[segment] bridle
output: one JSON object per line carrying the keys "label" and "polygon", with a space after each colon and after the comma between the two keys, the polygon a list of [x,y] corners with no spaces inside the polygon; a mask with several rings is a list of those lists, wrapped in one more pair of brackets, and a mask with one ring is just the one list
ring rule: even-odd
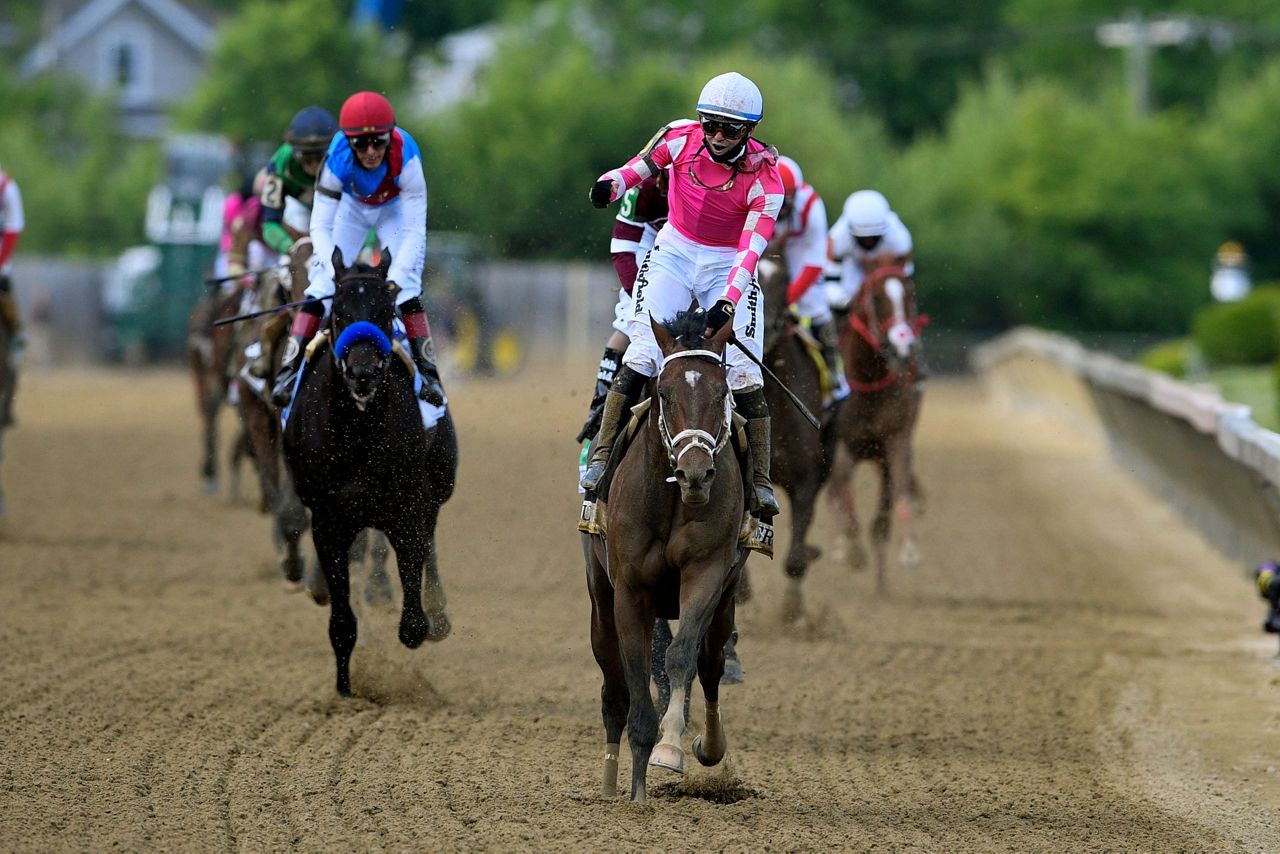
{"label": "bridle", "polygon": [[[371,338],[362,337],[345,348],[340,347],[342,335],[350,327],[362,322],[376,328],[370,321],[356,321],[338,332],[336,319],[337,313],[336,309],[331,311],[329,317],[329,334],[332,345],[335,363],[343,376],[347,378],[347,365],[346,356],[349,349],[361,340],[374,340]],[[386,288],[386,281],[378,276],[365,273],[346,276],[335,285],[337,289],[366,281],[377,287]],[[390,362],[391,352],[389,346],[386,353],[381,353],[376,364],[379,372],[384,372]],[[388,345],[391,338],[387,335]]]}
{"label": "bridle", "polygon": [[[699,449],[706,451],[713,459],[727,443],[731,434],[732,406],[732,395],[725,394],[724,419],[716,436],[699,429],[686,429],[672,436],[667,423],[661,394],[657,394],[658,402],[658,425],[661,438],[673,471],[677,469],[681,458],[690,450]],[[724,355],[708,350],[695,349],[676,352],[665,357],[658,373],[659,378],[667,364],[679,358],[696,358],[713,361],[722,367],[726,364]],[[677,448],[683,441],[685,446],[677,452]]]}
{"label": "bridle", "polygon": [[[891,278],[896,278],[903,283],[904,296],[909,278],[901,267],[885,267],[875,272],[873,280],[865,281],[857,299],[857,307],[850,313],[848,323],[852,329],[877,355],[881,355],[885,342],[885,335],[882,330],[880,321],[874,309],[874,292],[877,287]],[[901,315],[895,310],[894,323],[890,326],[888,334],[893,335],[896,328],[902,327],[917,338],[928,321],[927,315],[906,316],[905,298]],[[847,378],[852,391],[862,393],[880,391],[892,385],[899,377],[900,371],[888,370],[884,377],[873,382],[865,383],[857,381],[852,377]],[[910,360],[910,373],[914,374],[917,368],[913,355]]]}

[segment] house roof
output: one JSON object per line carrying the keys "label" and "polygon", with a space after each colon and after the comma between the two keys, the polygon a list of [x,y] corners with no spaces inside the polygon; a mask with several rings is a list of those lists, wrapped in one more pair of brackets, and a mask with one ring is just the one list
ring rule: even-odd
{"label": "house roof", "polygon": [[213,43],[214,28],[176,0],[91,0],[67,17],[49,36],[38,43],[23,61],[22,72],[25,77],[35,75],[55,64],[58,58],[74,49],[81,41],[107,23],[113,15],[133,3],[146,10],[161,25],[165,26],[199,53],[205,53]]}

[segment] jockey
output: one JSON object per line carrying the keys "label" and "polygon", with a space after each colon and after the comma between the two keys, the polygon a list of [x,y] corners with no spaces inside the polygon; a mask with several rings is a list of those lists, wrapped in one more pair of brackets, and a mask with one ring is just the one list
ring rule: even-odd
{"label": "jockey", "polygon": [[[4,324],[11,336],[10,348],[13,359],[10,363],[10,370],[14,372],[24,346],[24,335],[11,280],[12,256],[25,225],[22,197],[16,182],[0,168],[0,323]],[[13,426],[12,401],[16,372],[11,379],[9,392],[0,402],[0,426]]]}
{"label": "jockey", "polygon": [[[631,344],[606,399],[601,426],[581,487],[591,495],[599,484],[627,409],[639,396],[647,379],[657,375],[662,357],[650,325],[650,316],[664,321],[689,306],[692,297],[706,309],[707,338],[731,322],[737,341],[759,359],[762,350],[761,297],[755,278],[756,265],[773,232],[783,194],[774,151],[750,136],[763,114],[763,98],[756,84],[738,73],[726,73],[714,78],[703,87],[697,106],[699,121],[679,120],[663,128],[642,152],[623,166],[601,176],[589,192],[592,205],[602,207],[621,198],[625,192],[670,166],[670,214],[636,279],[629,331]],[[747,418],[746,430],[751,448],[756,511],[766,519],[780,512],[770,482],[770,420],[760,368],[735,346],[727,349],[728,379],[737,409]],[[737,310],[745,295],[744,311]]]}
{"label": "jockey", "polygon": [[444,406],[445,398],[436,366],[429,326],[420,300],[422,275],[426,249],[427,191],[422,160],[417,143],[409,133],[397,127],[392,105],[379,93],[363,91],[350,96],[339,111],[339,132],[333,136],[318,180],[310,224],[313,254],[306,294],[317,301],[303,305],[295,318],[281,374],[272,395],[278,402],[287,401],[304,358],[304,346],[317,331],[328,307],[322,300],[333,295],[335,287],[332,257],[335,247],[353,264],[371,228],[393,258],[387,280],[398,285],[397,304],[409,341],[411,353],[423,380],[419,396],[432,405]]}
{"label": "jockey", "polygon": [[253,196],[253,179],[245,176],[236,190],[227,194],[224,199],[222,214],[222,227],[218,250],[214,264],[214,276],[219,280],[218,284],[224,284],[228,276],[238,277],[244,273],[244,258],[239,259],[238,269],[231,270],[230,257],[235,238],[238,217],[247,200]]}
{"label": "jockey", "polygon": [[860,190],[850,195],[845,202],[841,216],[829,231],[828,254],[827,291],[831,307],[842,310],[846,309],[859,292],[865,275],[883,266],[901,266],[908,277],[914,274],[912,236],[882,194],[873,190]]}
{"label": "jockey", "polygon": [[827,258],[828,219],[824,202],[811,185],[805,182],[799,165],[789,157],[779,156],[778,169],[784,191],[784,201],[778,221],[778,232],[775,238],[782,241],[791,282],[787,294],[787,303],[794,306],[800,318],[809,322],[811,329],[821,348],[823,359],[836,386],[828,403],[834,403],[849,396],[830,305],[824,289],[817,284],[822,277]]}
{"label": "jockey", "polygon": [[[260,175],[261,189],[258,197],[262,207],[262,231],[264,242],[273,250],[283,255],[293,252],[296,242],[307,233],[295,229],[285,222],[286,199],[295,199],[309,215],[314,195],[315,182],[324,161],[326,151],[337,130],[337,122],[327,110],[317,106],[307,106],[294,115],[287,130],[284,143],[277,150]],[[266,380],[271,370],[271,352],[274,344],[286,327],[289,315],[282,311],[272,316],[262,327],[258,355],[249,363],[248,370],[255,377]]]}
{"label": "jockey", "polygon": [[605,400],[630,341],[627,333],[632,310],[631,294],[639,270],[655,241],[659,230],[668,221],[667,174],[665,169],[657,175],[649,177],[623,195],[613,229],[610,246],[611,258],[620,286],[613,325],[614,331],[608,340],[598,371],[595,393],[590,405],[588,418],[576,440],[579,444],[593,437],[598,430]]}

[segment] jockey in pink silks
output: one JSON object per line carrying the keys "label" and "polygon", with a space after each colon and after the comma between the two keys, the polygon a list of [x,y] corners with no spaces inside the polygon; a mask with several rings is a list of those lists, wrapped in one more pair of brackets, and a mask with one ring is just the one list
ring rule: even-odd
{"label": "jockey in pink silks", "polygon": [[[738,73],[727,73],[714,78],[703,88],[697,106],[699,121],[680,120],[662,129],[639,155],[599,179],[590,192],[591,204],[602,208],[662,169],[669,169],[669,217],[638,273],[634,287],[629,332],[631,343],[607,396],[599,434],[581,484],[591,501],[603,475],[625,413],[637,400],[647,380],[656,375],[662,358],[648,319],[669,320],[695,300],[706,310],[707,337],[731,323],[738,343],[759,358],[762,353],[762,296],[755,279],[756,266],[772,234],[783,200],[783,186],[776,166],[777,152],[750,136],[763,114],[763,98],[756,84]],[[770,482],[770,420],[760,368],[735,346],[727,351],[728,379],[737,411],[747,419],[746,430],[751,447],[756,513],[766,519],[780,512]]]}

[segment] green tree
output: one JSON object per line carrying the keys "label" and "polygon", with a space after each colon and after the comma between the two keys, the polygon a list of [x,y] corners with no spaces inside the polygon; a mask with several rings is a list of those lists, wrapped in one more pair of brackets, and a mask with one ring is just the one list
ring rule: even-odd
{"label": "green tree", "polygon": [[358,90],[394,91],[406,83],[403,58],[387,55],[374,34],[353,31],[345,15],[336,15],[328,0],[250,0],[220,30],[207,73],[177,116],[179,124],[187,128],[221,133],[238,140],[279,140],[295,112],[310,104],[322,105],[336,114],[346,96]]}

